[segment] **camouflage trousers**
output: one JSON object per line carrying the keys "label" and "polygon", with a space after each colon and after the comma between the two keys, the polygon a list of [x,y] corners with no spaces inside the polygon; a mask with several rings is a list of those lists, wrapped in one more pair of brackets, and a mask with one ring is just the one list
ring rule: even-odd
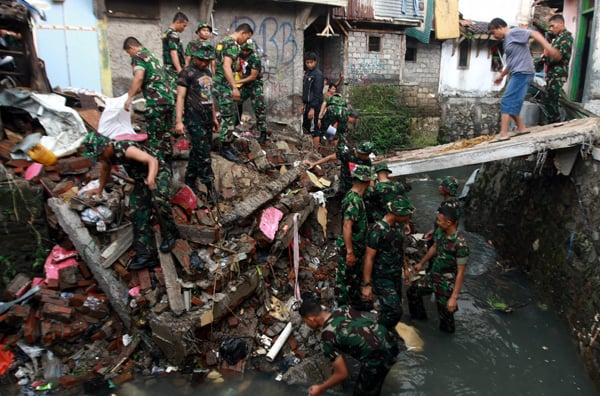
{"label": "camouflage trousers", "polygon": [[133,240],[133,244],[136,254],[156,254],[156,246],[155,239],[151,224],[152,211],[155,210],[160,228],[161,235],[163,239],[175,237],[179,235],[177,227],[173,219],[170,203],[169,184],[172,175],[169,167],[160,167],[156,179],[156,191],[151,191],[146,185],[143,179],[135,178],[134,188],[130,197],[130,208],[132,213],[133,231],[134,235]]}
{"label": "camouflage trousers", "polygon": [[148,135],[148,145],[157,155],[161,160],[167,160],[171,157],[172,153],[171,133],[174,107],[167,105],[159,106],[148,107],[144,115],[146,126],[146,131]]}
{"label": "camouflage trousers", "polygon": [[396,360],[396,356],[399,351],[396,346],[385,352],[379,351],[372,353],[372,356],[361,362],[360,370],[354,390],[353,395],[358,396],[376,396],[380,395],[382,386],[388,373]]}
{"label": "camouflage trousers", "polygon": [[262,81],[247,85],[245,85],[240,88],[241,95],[240,106],[248,99],[250,99],[256,119],[257,130],[262,133],[267,131],[266,124],[266,107],[264,98],[263,85]]}
{"label": "camouflage trousers", "polygon": [[221,118],[219,136],[220,143],[231,143],[233,139],[233,131],[239,117],[237,104],[233,99],[233,90],[228,84],[226,85],[219,85],[214,87],[213,91],[218,110],[220,113]]}
{"label": "camouflage trousers", "polygon": [[199,178],[201,183],[206,184],[211,183],[214,179],[214,175],[211,164],[211,159],[210,155],[212,136],[212,122],[208,123],[196,123],[185,125],[190,138],[191,146],[185,178],[185,184],[191,187],[196,185],[196,179]]}
{"label": "camouflage trousers", "polygon": [[548,75],[546,79],[546,94],[543,100],[543,105],[548,119],[548,123],[552,123],[559,122],[561,118],[559,100],[561,92],[563,86],[566,82],[566,77],[560,77],[556,76]]}
{"label": "camouflage trousers", "polygon": [[376,274],[373,279],[373,293],[377,296],[380,306],[379,319],[379,323],[386,327],[391,332],[395,332],[395,326],[401,319],[403,314],[402,301],[402,273],[392,274],[383,277],[378,277]]}
{"label": "camouflage trousers", "polygon": [[421,286],[416,282],[411,285],[407,291],[407,299],[411,318],[421,320],[427,317],[422,297],[434,293],[436,301],[437,310],[439,318],[439,329],[445,332],[454,333],[455,329],[454,313],[448,312],[447,305],[449,299],[452,294],[454,287],[454,277],[450,278],[447,274],[429,273],[427,284]]}
{"label": "camouflage trousers", "polygon": [[359,309],[362,305],[361,283],[363,274],[363,263],[364,251],[355,247],[354,251],[356,259],[354,266],[347,266],[346,261],[346,249],[344,247],[338,249],[338,266],[336,272],[336,276],[335,293],[337,297],[338,306],[350,305]]}

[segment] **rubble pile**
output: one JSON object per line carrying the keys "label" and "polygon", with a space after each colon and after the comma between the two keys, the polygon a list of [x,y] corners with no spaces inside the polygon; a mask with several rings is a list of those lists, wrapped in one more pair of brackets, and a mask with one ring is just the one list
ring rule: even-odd
{"label": "rubble pile", "polygon": [[[1,382],[41,390],[57,387],[76,390],[91,384],[117,385],[140,374],[149,375],[166,370],[179,370],[219,379],[210,369],[242,371],[247,367],[280,373],[318,351],[318,341],[295,311],[300,290],[318,292],[326,303],[333,303],[335,268],[333,240],[338,234],[341,223],[326,211],[327,196],[335,196],[338,170],[334,163],[308,171],[302,160],[320,158],[310,150],[310,141],[284,128],[262,147],[248,131],[239,132],[235,144],[244,163],[237,165],[213,154],[214,183],[219,195],[218,203],[208,203],[183,184],[189,141],[180,137],[175,144],[171,202],[180,237],[172,253],[160,254],[160,267],[128,272],[127,266],[132,257],[132,230],[128,200],[132,185],[124,169],[113,168],[112,178],[101,197],[86,196],[85,190],[94,187],[100,172],[91,161],[78,155],[76,150],[57,159],[55,163],[43,165],[25,158],[14,160],[14,152],[34,133],[46,134],[44,127],[31,114],[12,107],[2,107],[4,125],[0,132],[0,160],[11,179],[27,178],[32,184],[44,186],[49,226],[56,228],[56,244],[46,259],[43,276],[17,275],[5,289],[0,306],[0,337],[5,365],[0,365]],[[102,112],[102,100],[83,93],[63,94],[68,108],[75,109],[88,129],[96,129]],[[332,147],[324,147],[322,155],[330,154]],[[322,378],[322,368],[312,374]]]}

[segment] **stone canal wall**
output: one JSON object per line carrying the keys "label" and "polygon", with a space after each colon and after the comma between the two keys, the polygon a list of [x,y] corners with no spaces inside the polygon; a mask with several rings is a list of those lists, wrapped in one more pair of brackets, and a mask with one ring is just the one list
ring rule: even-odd
{"label": "stone canal wall", "polygon": [[542,155],[488,163],[482,166],[477,182],[471,187],[465,205],[465,228],[483,235],[492,242],[505,260],[501,265],[525,271],[544,302],[564,320],[576,341],[589,373],[596,384],[600,387],[600,255],[600,163],[590,157],[586,159],[578,158],[569,176],[558,175],[553,163],[553,152],[549,152],[546,158]]}

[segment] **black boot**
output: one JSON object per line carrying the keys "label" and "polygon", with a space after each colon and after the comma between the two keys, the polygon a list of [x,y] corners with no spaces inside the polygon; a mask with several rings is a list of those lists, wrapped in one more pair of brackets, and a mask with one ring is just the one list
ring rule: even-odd
{"label": "black boot", "polygon": [[148,254],[136,254],[126,269],[131,270],[140,270],[146,268],[154,267],[160,265],[156,257],[156,256]]}
{"label": "black boot", "polygon": [[235,153],[230,143],[222,143],[221,154],[222,156],[228,160],[236,163],[240,163],[241,161],[237,155]]}
{"label": "black boot", "polygon": [[213,182],[207,182],[205,184],[207,191],[207,197],[208,201],[212,204],[217,204],[218,198],[218,193],[215,187],[214,186]]}
{"label": "black boot", "polygon": [[262,145],[263,144],[266,142],[267,138],[267,133],[268,132],[264,131],[262,133],[261,131],[259,138],[257,139],[258,143]]}
{"label": "black boot", "polygon": [[166,253],[171,252],[175,245],[177,241],[177,236],[170,236],[168,237],[163,239],[163,240],[159,248],[162,253]]}

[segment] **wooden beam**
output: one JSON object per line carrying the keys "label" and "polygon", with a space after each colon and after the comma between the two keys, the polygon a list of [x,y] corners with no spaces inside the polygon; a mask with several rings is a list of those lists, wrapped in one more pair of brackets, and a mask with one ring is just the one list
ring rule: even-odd
{"label": "wooden beam", "polygon": [[[178,276],[172,257],[171,253],[163,253],[159,251],[159,257],[161,266],[164,276],[168,300],[171,310],[177,317],[185,312],[185,307],[181,290],[181,286],[179,282],[177,282]],[[161,246],[162,240],[159,231],[155,231],[155,237],[157,246]]]}
{"label": "wooden beam", "polygon": [[129,314],[128,299],[128,291],[124,284],[116,277],[114,272],[103,267],[100,262],[100,250],[95,241],[91,236],[87,229],[82,223],[78,214],[69,208],[68,204],[57,198],[50,198],[47,203],[53,211],[61,227],[69,236],[80,256],[86,263],[88,267],[93,274],[99,286],[108,297],[113,308],[127,329],[131,328],[131,318]]}

